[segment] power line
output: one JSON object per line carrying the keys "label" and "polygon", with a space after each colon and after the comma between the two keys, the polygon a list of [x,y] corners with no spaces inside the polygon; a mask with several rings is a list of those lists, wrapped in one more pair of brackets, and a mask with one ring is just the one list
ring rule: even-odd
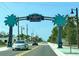
{"label": "power line", "polygon": [[3,7],[3,2],[2,4],[1,2],[2,6],[0,4],[0,8],[4,10],[5,11],[7,12],[5,13],[10,13],[7,8],[6,10],[4,6]]}
{"label": "power line", "polygon": [[11,13],[14,11],[10,9],[7,5],[7,3],[6,5],[3,1],[2,6],[3,4],[2,9],[3,9],[7,12],[11,14]]}
{"label": "power line", "polygon": [[14,12],[9,8],[5,2],[3,2],[3,4],[6,8],[7,9],[8,9],[10,13]]}

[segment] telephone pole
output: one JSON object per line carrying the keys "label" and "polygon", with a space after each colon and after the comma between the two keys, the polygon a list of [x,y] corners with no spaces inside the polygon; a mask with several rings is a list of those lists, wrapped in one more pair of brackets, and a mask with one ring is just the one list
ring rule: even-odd
{"label": "telephone pole", "polygon": [[18,40],[20,40],[19,35],[19,20],[18,23]]}
{"label": "telephone pole", "polygon": [[28,23],[26,26],[26,33],[28,36]]}

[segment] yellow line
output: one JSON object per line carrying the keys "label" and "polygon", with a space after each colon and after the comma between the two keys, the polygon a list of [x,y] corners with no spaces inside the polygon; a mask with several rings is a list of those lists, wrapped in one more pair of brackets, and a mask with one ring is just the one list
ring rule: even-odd
{"label": "yellow line", "polygon": [[36,47],[31,50],[27,51],[25,51],[16,55],[17,56],[23,56],[23,55],[28,53],[31,52],[39,47],[39,46]]}

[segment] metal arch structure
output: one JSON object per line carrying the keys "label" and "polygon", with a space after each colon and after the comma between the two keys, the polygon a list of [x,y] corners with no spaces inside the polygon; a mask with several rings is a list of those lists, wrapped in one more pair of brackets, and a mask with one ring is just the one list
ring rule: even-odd
{"label": "metal arch structure", "polygon": [[[19,35],[19,21],[21,21],[21,20],[26,20],[31,22],[39,22],[43,20],[48,20],[54,22],[54,24],[57,24],[58,27],[58,38],[57,38],[58,48],[62,48],[62,27],[63,27],[63,25],[64,25],[65,21],[62,22],[61,17],[62,19],[65,19],[66,17],[64,17],[59,14],[58,15],[56,15],[56,17],[48,17],[48,16],[43,16],[39,14],[32,14],[24,17],[19,17],[17,19],[18,20],[18,35]],[[44,17],[42,19],[39,18]],[[57,17],[59,20],[56,19]],[[55,21],[53,19],[55,19]],[[61,22],[63,23],[61,24]],[[29,17],[29,20],[28,17]],[[19,36],[18,39],[19,39]],[[31,19],[33,19],[31,20]],[[63,22],[64,22],[64,23]],[[62,24],[63,24],[63,25]]]}
{"label": "metal arch structure", "polygon": [[[29,21],[27,18],[27,16],[23,17],[17,17],[16,20],[18,21],[25,20]],[[53,17],[44,16],[44,20],[48,20],[52,21],[49,19],[55,18]],[[37,22],[38,22],[40,21],[35,21]],[[34,21],[30,21],[33,22],[34,22]]]}
{"label": "metal arch structure", "polygon": [[[18,41],[20,39],[19,36],[19,21],[26,20],[31,22],[40,22],[40,21],[45,20],[50,20],[50,22],[53,17],[45,16],[43,16],[38,14],[32,14],[27,16],[21,17],[16,17],[18,29]],[[43,19],[39,19],[41,20],[39,21],[39,20],[35,21],[31,21],[26,18],[30,16],[34,16],[34,17],[41,16],[45,18]],[[36,16],[34,15],[38,15]]]}
{"label": "metal arch structure", "polygon": [[[52,21],[50,19],[53,17],[43,16],[39,14],[34,13],[36,14],[31,14],[27,16],[21,17],[16,17],[18,29],[18,35],[19,35],[19,21],[25,20],[32,22],[40,22],[42,20],[48,20]],[[31,17],[32,15],[35,20],[35,17],[40,16],[39,17],[41,16],[45,18],[44,19],[40,19],[39,21],[39,19],[35,21],[30,21],[30,19],[28,20],[27,17]],[[18,36],[18,41],[20,39],[19,36]],[[36,16],[36,15],[37,15],[38,16]]]}
{"label": "metal arch structure", "polygon": [[[57,41],[58,45],[58,48],[62,48],[62,26],[64,25],[59,26],[60,23],[62,23],[58,21],[61,20],[61,21],[66,19],[63,19],[66,17],[64,17],[59,14],[58,15],[58,16],[57,18],[57,15],[55,17],[43,16],[39,14],[34,13],[36,14],[31,14],[27,16],[21,17],[16,17],[16,19],[18,26],[18,41],[19,39],[19,21],[26,20],[32,22],[39,22],[43,20],[48,20],[54,22],[54,24],[57,24],[58,28],[58,41],[57,39],[58,43]],[[58,20],[58,17],[60,18]],[[12,41],[12,40],[13,39],[9,40]],[[12,46],[13,45],[9,46],[12,47]],[[12,44],[12,43],[11,42],[11,44]]]}

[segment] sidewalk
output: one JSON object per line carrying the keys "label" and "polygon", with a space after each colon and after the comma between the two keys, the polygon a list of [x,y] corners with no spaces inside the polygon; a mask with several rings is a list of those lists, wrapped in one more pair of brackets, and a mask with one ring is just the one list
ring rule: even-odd
{"label": "sidewalk", "polygon": [[65,54],[64,54],[60,51],[57,49],[57,45],[52,43],[48,43],[48,44],[56,54],[58,56],[65,56]]}
{"label": "sidewalk", "polygon": [[11,48],[6,47],[0,47],[0,51],[5,51]]}
{"label": "sidewalk", "polygon": [[63,48],[56,48],[58,47],[57,44],[52,43],[48,43],[49,45],[55,52],[58,56],[79,56],[79,49],[75,48],[73,48],[71,49],[72,53],[70,53],[70,47],[66,46],[63,46]]}

